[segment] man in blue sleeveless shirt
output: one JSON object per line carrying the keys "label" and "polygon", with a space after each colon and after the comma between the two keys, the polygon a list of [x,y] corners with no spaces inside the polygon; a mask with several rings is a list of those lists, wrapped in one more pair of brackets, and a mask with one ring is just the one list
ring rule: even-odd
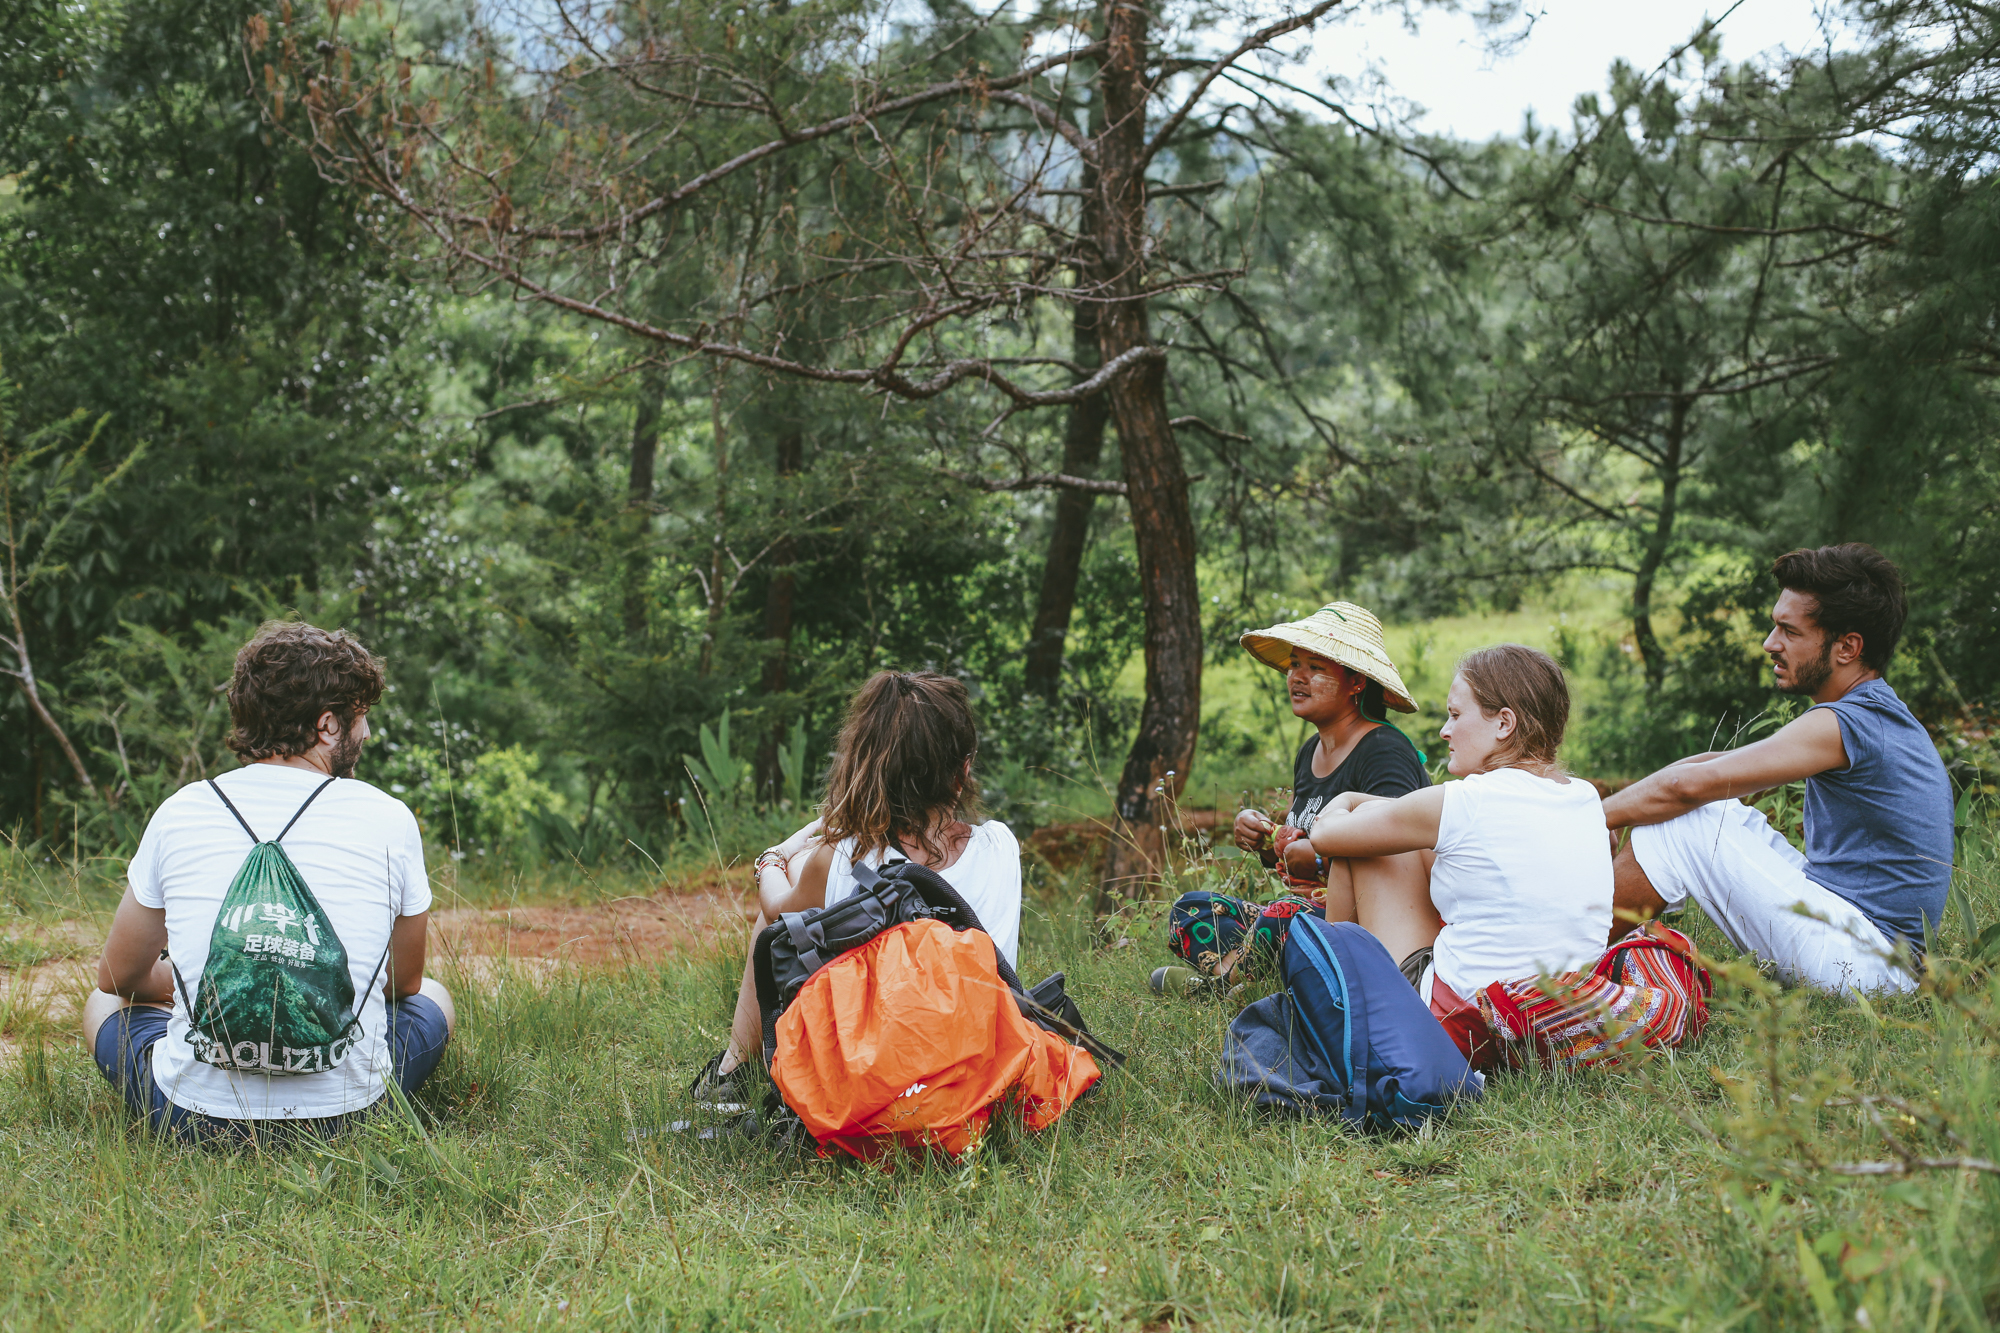
{"label": "man in blue sleeveless shirt", "polygon": [[[1607,825],[1633,833],[1615,861],[1617,907],[1644,917],[1677,907],[1692,897],[1738,947],[1772,964],[1784,978],[1836,993],[1906,991],[1914,987],[1914,966],[1940,919],[1953,869],[1953,807],[1948,777],[1929,736],[1882,676],[1903,628],[1907,607],[1900,571],[1871,546],[1855,543],[1789,552],[1772,567],[1782,590],[1773,611],[1774,628],[1764,643],[1779,690],[1811,697],[1814,707],[1772,736],[1737,750],[1693,755],[1648,777],[1605,801]],[[1803,856],[1738,797],[1804,779],[1805,851]],[[1633,928],[1621,920],[1613,938]]]}

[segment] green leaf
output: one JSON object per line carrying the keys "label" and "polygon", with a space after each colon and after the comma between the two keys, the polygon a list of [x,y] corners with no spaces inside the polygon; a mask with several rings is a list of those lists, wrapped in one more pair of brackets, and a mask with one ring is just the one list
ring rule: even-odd
{"label": "green leaf", "polygon": [[743,765],[729,752],[729,715],[725,712],[720,720],[717,731],[712,732],[706,723],[700,726],[698,736],[708,772],[713,779],[713,789],[719,793],[727,793],[735,788],[743,773]]}
{"label": "green leaf", "polygon": [[1861,1283],[1881,1272],[1886,1266],[1891,1255],[1884,1249],[1850,1246],[1844,1249],[1840,1262],[1841,1273],[1848,1282]]}
{"label": "green leaf", "polygon": [[1821,1318],[1824,1327],[1839,1328],[1843,1322],[1839,1302],[1833,1287],[1818,1257],[1801,1233],[1795,1232],[1799,1267],[1807,1290]]}
{"label": "green leaf", "polygon": [[[1955,902],[1960,921],[1968,941],[1978,941],[1981,937],[1966,886],[1962,883],[1951,888],[1949,892],[1951,901]],[[1972,957],[1977,958],[1980,952],[1976,942],[1972,949]]]}
{"label": "green leaf", "polygon": [[803,718],[794,720],[788,743],[779,747],[777,756],[786,792],[795,803],[803,803],[807,739]]}

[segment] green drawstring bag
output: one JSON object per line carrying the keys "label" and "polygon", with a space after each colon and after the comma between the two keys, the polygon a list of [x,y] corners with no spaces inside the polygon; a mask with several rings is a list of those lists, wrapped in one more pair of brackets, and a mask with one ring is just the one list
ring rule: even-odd
{"label": "green drawstring bag", "polygon": [[317,797],[336,780],[330,778],[311,794],[276,839],[263,842],[213,781],[208,782],[253,840],[253,848],[230,884],[213,929],[197,995],[191,995],[177,967],[173,971],[190,1019],[186,1039],[198,1060],[218,1068],[278,1075],[319,1074],[339,1067],[361,1035],[346,948],[280,841]]}

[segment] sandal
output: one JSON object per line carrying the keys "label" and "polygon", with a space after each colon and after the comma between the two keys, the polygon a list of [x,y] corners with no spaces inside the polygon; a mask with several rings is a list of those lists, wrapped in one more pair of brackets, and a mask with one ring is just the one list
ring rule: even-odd
{"label": "sandal", "polygon": [[726,1049],[710,1059],[690,1085],[690,1094],[696,1109],[720,1115],[741,1115],[752,1108],[748,1085],[750,1062],[742,1061],[726,1073],[720,1072],[720,1065],[728,1053]]}

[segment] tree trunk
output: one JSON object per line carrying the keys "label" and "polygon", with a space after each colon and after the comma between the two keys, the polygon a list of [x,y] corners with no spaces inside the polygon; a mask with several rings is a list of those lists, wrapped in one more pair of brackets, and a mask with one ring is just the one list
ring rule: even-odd
{"label": "tree trunk", "polygon": [[78,753],[64,730],[46,707],[40,696],[37,683],[23,653],[20,660],[22,671],[19,675],[20,685],[32,711],[55,741],[70,764],[73,774],[88,795],[95,797],[98,793]]}
{"label": "tree trunk", "polygon": [[[1054,702],[1059,690],[1067,630],[1071,619],[1095,495],[1086,491],[1064,489],[1058,492],[1047,558],[1025,660],[1025,688],[1029,694]],[[1100,394],[1070,405],[1066,425],[1062,472],[1071,476],[1090,476],[1100,460],[1105,428],[1112,410],[1106,394]],[[1075,306],[1075,360],[1092,371],[1099,363],[1096,309],[1092,305]]]}
{"label": "tree trunk", "polygon": [[705,627],[699,654],[698,675],[705,678],[712,672],[714,651],[719,637],[724,611],[723,563],[726,555],[726,544],[728,461],[727,440],[722,408],[723,366],[718,362],[714,367],[715,381],[711,397],[711,420],[715,466],[713,523],[708,575],[704,584],[706,600]]}
{"label": "tree trunk", "polygon": [[628,546],[624,622],[628,638],[642,639],[647,629],[646,573],[650,562],[647,548],[654,490],[659,424],[666,389],[665,380],[649,373],[642,380],[631,441],[626,530]]}
{"label": "tree trunk", "polygon": [[1651,692],[1662,689],[1667,662],[1665,652],[1652,623],[1652,603],[1658,575],[1663,568],[1672,539],[1684,447],[1688,401],[1677,397],[1668,422],[1666,447],[1658,470],[1663,491],[1653,528],[1643,546],[1634,585],[1632,610],[1635,645]]}
{"label": "tree trunk", "polygon": [[[65,731],[49,711],[42,700],[29,649],[25,626],[20,607],[21,595],[14,554],[9,550],[4,599],[13,632],[12,638],[0,640],[15,656],[15,666],[6,672],[15,677],[30,709],[56,743],[69,763],[79,784],[90,797],[96,797],[98,793],[78,753]],[[7,516],[11,530],[12,512]]]}
{"label": "tree trunk", "polygon": [[[1024,686],[1027,693],[1053,703],[1058,696],[1068,626],[1072,618],[1081,564],[1096,496],[1089,491],[1059,490],[1037,609],[1025,654]],[[1099,463],[1111,407],[1107,396],[1100,394],[1068,406],[1061,472],[1071,476],[1091,476]],[[1098,305],[1080,302],[1073,306],[1073,360],[1089,372],[1100,366]],[[1082,171],[1083,213],[1078,232],[1093,238],[1101,228],[1102,210],[1095,195],[1098,179],[1097,169],[1086,163]],[[1088,116],[1089,137],[1101,138],[1104,127],[1104,100],[1100,90],[1092,94]],[[1087,254],[1079,256],[1079,284],[1102,271]]]}
{"label": "tree trunk", "polygon": [[[1144,607],[1145,697],[1137,734],[1118,783],[1113,834],[1098,895],[1099,914],[1115,911],[1128,899],[1144,897],[1165,863],[1162,819],[1185,782],[1197,742],[1202,649],[1193,528],[1185,470],[1164,399],[1165,364],[1146,360],[1118,378],[1110,388],[1111,414],[1117,428],[1140,569]],[[1105,103],[1106,130],[1097,140],[1101,176],[1100,260],[1112,301],[1099,307],[1100,353],[1107,360],[1151,342],[1144,288],[1147,232],[1144,182],[1147,86],[1145,79],[1148,11],[1128,0],[1108,0],[1104,10],[1107,48],[1098,87]]]}
{"label": "tree trunk", "polygon": [[[787,531],[772,549],[773,568],[766,599],[764,626],[766,649],[760,690],[766,697],[782,694],[788,687],[788,652],[796,587],[793,569],[797,558],[793,537]],[[777,756],[784,739],[782,722],[775,722],[758,747],[754,780],[756,791],[777,790],[782,776]],[[803,432],[790,426],[780,432],[776,445],[776,473],[781,480],[795,475],[803,468]]]}

